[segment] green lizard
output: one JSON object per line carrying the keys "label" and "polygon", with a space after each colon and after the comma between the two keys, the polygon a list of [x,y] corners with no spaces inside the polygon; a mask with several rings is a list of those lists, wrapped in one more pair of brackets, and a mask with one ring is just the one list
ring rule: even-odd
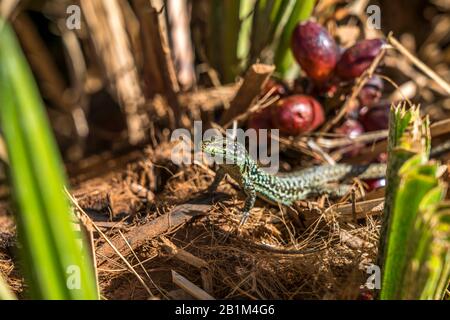
{"label": "green lizard", "polygon": [[223,178],[227,174],[237,182],[247,196],[245,202],[240,227],[248,220],[250,211],[253,207],[257,196],[271,203],[278,203],[289,206],[295,201],[304,199],[313,194],[329,194],[339,196],[349,191],[351,187],[347,185],[333,186],[328,183],[340,181],[353,177],[358,177],[362,179],[368,179],[384,177],[386,168],[386,164],[352,165],[347,164],[327,165],[317,166],[285,174],[272,175],[264,171],[249,155],[243,145],[230,139],[216,139],[202,142],[202,151],[216,159],[220,158],[222,160],[213,182],[209,188],[210,192],[215,191]]}

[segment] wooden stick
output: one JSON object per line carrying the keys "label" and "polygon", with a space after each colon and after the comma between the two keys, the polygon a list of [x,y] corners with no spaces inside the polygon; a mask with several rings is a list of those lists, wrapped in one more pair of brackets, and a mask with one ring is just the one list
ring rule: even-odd
{"label": "wooden stick", "polygon": [[230,108],[225,111],[221,119],[220,124],[222,125],[226,124],[239,115],[246,112],[254,103],[260,94],[267,81],[275,69],[275,66],[262,64],[253,64],[249,69],[246,74],[242,84],[233,100],[231,101]]}
{"label": "wooden stick", "polygon": [[[88,220],[85,216],[84,214],[82,217],[80,213],[79,215],[80,221],[87,239],[87,242],[89,246],[89,252],[92,259],[94,270],[96,284],[97,292],[97,298],[100,299],[101,295],[100,291],[99,278],[99,274],[97,266],[97,261],[95,251],[94,229],[92,220]],[[74,200],[76,199],[72,198],[70,198]]]}
{"label": "wooden stick", "polygon": [[341,205],[338,204],[327,209],[337,214],[338,214],[338,219],[342,221],[352,222],[355,216],[357,219],[364,218],[370,215],[378,214],[382,212],[384,207],[384,198],[375,199],[369,200],[353,203]]}
{"label": "wooden stick", "polygon": [[108,79],[108,83],[117,97],[125,113],[127,121],[129,141],[132,144],[136,144],[142,141],[145,137],[145,123],[149,121],[144,106],[145,100],[138,75],[135,61],[131,50],[131,46],[129,38],[127,34],[124,18],[118,0],[80,0],[81,7],[89,30],[88,34],[91,38],[96,53],[102,66],[103,71]]}
{"label": "wooden stick", "polygon": [[141,32],[140,33],[144,56],[144,79],[148,86],[147,91],[150,96],[156,93],[162,93],[165,89],[165,79],[163,78],[162,69],[160,65],[155,46],[157,41],[154,32],[157,28],[153,24],[152,12],[149,8],[149,1],[137,0],[133,0],[132,4],[140,23]]}
{"label": "wooden stick", "polygon": [[174,257],[188,264],[200,269],[203,268],[208,268],[208,263],[202,259],[197,257],[183,249],[177,247],[175,244],[165,237],[161,237],[162,242],[163,240],[164,247],[170,254],[174,255]]}
{"label": "wooden stick", "polygon": [[192,88],[196,83],[194,64],[194,52],[191,39],[192,39],[190,27],[190,14],[187,2],[176,0],[167,0],[166,3],[168,22],[168,29],[170,30],[173,56],[177,67],[177,73],[178,79],[183,88],[186,89]]}
{"label": "wooden stick", "polygon": [[66,87],[61,73],[56,65],[52,56],[46,45],[42,39],[31,19],[25,12],[22,12],[14,19],[13,24],[15,30],[18,36],[34,72],[35,72],[40,83],[44,84],[42,87],[44,95],[53,103],[55,107],[59,108],[67,114],[70,114],[72,107],[64,97]]}
{"label": "wooden stick", "polygon": [[145,53],[144,65],[146,81],[149,90],[152,94],[159,93],[164,94],[167,98],[174,115],[171,118],[171,126],[180,125],[179,120],[181,120],[180,109],[177,94],[180,90],[168,42],[167,35],[163,32],[159,17],[159,12],[154,8],[149,0],[133,0],[133,5],[141,25],[141,36]]}
{"label": "wooden stick", "polygon": [[378,131],[373,131],[364,133],[354,138],[350,137],[345,137],[331,138],[329,139],[321,137],[317,138],[316,142],[320,147],[324,148],[329,149],[348,146],[353,145],[357,143],[365,143],[376,142],[377,140],[386,139],[388,131],[386,130],[380,130]]}
{"label": "wooden stick", "polygon": [[19,2],[19,0],[2,0],[0,4],[0,14],[5,20],[9,20],[9,19],[12,15],[18,6]]}
{"label": "wooden stick", "polygon": [[211,293],[213,292],[213,280],[212,275],[210,270],[204,268],[200,270],[203,288],[206,292]]}
{"label": "wooden stick", "polygon": [[430,133],[432,137],[434,137],[449,133],[450,131],[450,119],[446,119],[434,123],[430,125]]}
{"label": "wooden stick", "polygon": [[357,236],[353,235],[349,232],[345,230],[341,229],[339,233],[341,242],[345,244],[350,248],[355,249],[368,248],[372,248],[373,244],[364,240]]}
{"label": "wooden stick", "polygon": [[[200,204],[184,204],[176,207],[169,213],[161,216],[146,224],[135,227],[125,234],[129,244],[133,250],[135,250],[147,241],[179,226],[196,216],[205,215],[212,205]],[[108,242],[97,249],[98,263],[100,266],[114,256],[116,251]],[[112,244],[125,256],[131,253],[131,251],[127,244],[123,242],[122,236],[116,236],[111,239]]]}
{"label": "wooden stick", "polygon": [[439,86],[445,90],[448,95],[450,95],[450,84],[447,82],[435,72],[421,61],[408,51],[396,38],[389,34],[388,39],[389,43],[394,47],[409,60],[419,69],[424,73],[431,79],[435,81]]}
{"label": "wooden stick", "polygon": [[182,92],[178,95],[180,103],[183,107],[188,108],[192,110],[201,110],[204,112],[216,111],[215,110],[222,105],[229,105],[233,98],[235,97],[239,87],[239,83],[234,83],[222,86],[203,89],[199,89],[195,91],[191,92]]}
{"label": "wooden stick", "polygon": [[183,249],[177,247],[175,244],[165,237],[162,236],[161,239],[163,241],[165,249],[167,249],[169,253],[174,255],[174,257],[181,261],[200,269],[201,278],[202,278],[203,289],[207,292],[212,292],[213,282],[211,273],[209,269],[209,265],[206,261],[202,259],[197,257]]}
{"label": "wooden stick", "polygon": [[[371,155],[375,156],[384,151],[386,151],[387,145],[387,140],[385,139],[376,143],[371,146],[366,147],[360,154],[350,159],[349,163],[358,163],[363,160],[372,160],[368,157]],[[432,138],[440,136],[445,134],[450,133],[450,119],[446,119],[434,123],[430,125],[430,132]]]}
{"label": "wooden stick", "polygon": [[187,292],[195,298],[201,300],[216,300],[212,296],[191,282],[184,277],[177,273],[176,271],[172,270],[172,279],[173,283],[177,285],[179,287]]}

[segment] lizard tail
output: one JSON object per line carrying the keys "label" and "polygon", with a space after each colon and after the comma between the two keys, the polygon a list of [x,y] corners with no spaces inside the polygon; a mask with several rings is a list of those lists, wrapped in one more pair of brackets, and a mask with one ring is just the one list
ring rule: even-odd
{"label": "lizard tail", "polygon": [[[318,166],[301,170],[293,173],[293,175],[300,175],[307,181],[313,185],[318,186],[330,182],[341,181],[357,177],[361,179],[375,179],[384,177],[386,173],[386,164],[350,165],[352,164],[338,164],[334,165],[328,165]],[[432,149],[430,155],[432,157],[436,157],[450,150],[450,141],[448,141]]]}
{"label": "lizard tail", "polygon": [[301,176],[309,184],[318,186],[330,182],[341,181],[356,177],[363,179],[372,179],[384,177],[386,172],[386,164],[353,165],[349,164],[338,164],[334,165],[323,165],[305,169],[295,172],[295,175]]}
{"label": "lizard tail", "polygon": [[353,166],[352,171],[358,174],[355,176],[361,179],[373,179],[385,177],[386,171],[386,164],[382,163],[376,163],[378,164],[363,165]]}

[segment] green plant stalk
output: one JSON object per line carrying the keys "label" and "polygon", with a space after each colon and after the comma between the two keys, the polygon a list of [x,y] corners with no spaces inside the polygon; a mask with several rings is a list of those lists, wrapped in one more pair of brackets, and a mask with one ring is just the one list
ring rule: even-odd
{"label": "green plant stalk", "polygon": [[430,136],[428,119],[422,120],[420,116],[419,108],[413,107],[407,110],[405,104],[391,108],[389,126],[387,185],[382,229],[380,240],[378,262],[382,270],[382,289],[380,295],[380,299],[439,299],[443,297],[449,281],[450,239],[450,225],[448,205],[440,204],[446,195],[446,186],[437,179],[438,163],[428,161],[430,149]]}
{"label": "green plant stalk", "polygon": [[[438,186],[438,180],[435,178],[437,167],[436,165],[422,165],[418,159],[419,155],[408,160],[402,168],[400,174],[402,177],[393,207],[391,224],[389,229],[387,245],[382,284],[381,299],[400,299],[406,295],[403,292],[404,288],[406,271],[411,260],[408,256],[407,248],[412,234],[415,222],[419,217],[419,208],[423,199],[431,191]],[[412,162],[417,168],[407,168]],[[411,248],[414,252],[417,248]]]}
{"label": "green plant stalk", "polygon": [[[408,233],[399,256],[388,257],[386,266],[389,270],[384,279],[381,296],[382,299],[443,299],[450,280],[450,203],[443,203],[441,199],[445,198],[446,189],[443,183],[439,183],[434,174],[437,169],[437,164],[426,164],[418,167],[430,180],[434,179],[438,185],[427,192],[420,201],[416,216],[410,229],[404,228]],[[413,172],[408,172],[405,180],[415,179]],[[392,271],[397,272],[397,280],[390,276]],[[412,198],[407,198],[402,202],[408,202]],[[396,261],[397,265],[389,264]],[[395,245],[402,246],[397,241]]]}
{"label": "green plant stalk", "polygon": [[421,209],[421,219],[418,219],[409,243],[411,248],[418,247],[416,251],[412,250],[407,252],[413,252],[412,261],[406,274],[409,276],[409,281],[405,283],[403,296],[410,300],[418,297],[425,300],[436,299],[443,299],[450,280],[450,208],[449,203],[439,203],[439,199],[443,199],[445,191],[442,187],[437,187],[432,197],[435,199],[424,199]]}
{"label": "green plant stalk", "polygon": [[[402,149],[400,146],[407,136],[407,130],[414,121],[420,122],[420,117],[418,109],[406,110],[405,105],[391,106],[389,118],[388,153],[388,160],[386,178],[387,182],[385,195],[385,202],[382,225],[380,235],[377,263],[381,268],[382,272],[382,279],[384,279],[384,275],[387,271],[385,265],[387,259],[386,254],[390,233],[391,235],[391,221],[394,209],[394,206],[400,182],[399,172],[404,163],[414,156],[417,152],[406,146]],[[421,159],[416,158],[416,161]]]}
{"label": "green plant stalk", "polygon": [[271,29],[269,38],[269,42],[273,41],[276,34],[281,32],[289,16],[289,8],[292,8],[296,0],[282,0],[277,2],[278,6],[273,8],[270,17],[271,25]]}
{"label": "green plant stalk", "polygon": [[240,26],[240,0],[229,0],[225,1],[219,0],[213,0],[210,5],[211,13],[209,24],[210,29],[209,31],[208,58],[214,68],[219,72],[223,83],[229,83],[234,81],[239,71],[239,61],[237,56],[238,42]]}
{"label": "green plant stalk", "polygon": [[276,66],[276,72],[285,78],[294,61],[293,56],[291,52],[291,41],[292,33],[298,23],[305,20],[310,17],[313,10],[315,4],[315,0],[297,0],[294,5],[291,13],[284,27],[284,29],[280,36],[279,42],[275,52],[274,62]]}
{"label": "green plant stalk", "polygon": [[[379,249],[377,263],[380,267],[384,265],[387,237],[391,221],[391,214],[396,196],[399,187],[400,179],[398,173],[400,169],[407,160],[411,158],[420,151],[415,150],[417,146],[422,147],[422,160],[427,161],[429,151],[426,146],[429,146],[429,142],[424,142],[421,137],[414,137],[407,134],[407,130],[413,122],[417,122],[416,126],[422,124],[418,108],[407,110],[405,105],[400,104],[391,108],[389,117],[388,154],[388,160],[386,176],[387,183],[386,188],[386,196],[381,230],[380,235]],[[426,131],[429,130],[427,121],[422,128]],[[414,140],[414,149],[408,144],[408,138],[412,145]],[[425,131],[425,135],[430,134]],[[415,132],[423,132],[419,130]]]}
{"label": "green plant stalk", "polygon": [[286,9],[293,0],[257,0],[254,7],[254,11],[252,25],[250,55],[250,61],[254,62],[255,61],[262,58],[261,53],[264,49],[266,47],[273,42],[275,33],[279,29],[282,17],[286,15]]}
{"label": "green plant stalk", "polygon": [[249,51],[251,46],[250,36],[251,36],[253,12],[255,0],[245,0],[240,2],[240,12],[239,14],[241,23],[241,27],[239,33],[237,52],[237,56],[240,62],[240,69],[246,69],[248,62]]}
{"label": "green plant stalk", "polygon": [[30,290],[31,297],[38,299],[97,299],[96,283],[92,264],[85,241],[80,247],[80,231],[76,232],[74,223],[75,219],[63,190],[66,183],[62,163],[45,114],[43,103],[27,63],[13,32],[7,23],[0,30],[0,121],[7,148],[9,160],[9,176],[16,207],[19,238],[22,246],[22,265]]}
{"label": "green plant stalk", "polygon": [[0,300],[17,300],[17,298],[14,294],[10,289],[8,285],[0,275]]}

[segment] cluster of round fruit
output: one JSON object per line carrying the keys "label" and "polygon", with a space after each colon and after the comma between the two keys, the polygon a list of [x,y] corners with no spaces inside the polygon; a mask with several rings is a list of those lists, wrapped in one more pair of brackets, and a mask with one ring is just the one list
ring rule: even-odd
{"label": "cluster of round fruit", "polygon": [[[264,91],[270,90],[281,97],[277,103],[254,114],[249,119],[248,126],[257,129],[266,128],[279,129],[283,135],[294,136],[314,131],[325,122],[326,113],[334,113],[331,101],[334,97],[341,96],[346,93],[357,78],[369,67],[384,45],[384,41],[380,39],[362,40],[345,50],[339,47],[333,38],[324,27],[313,21],[306,21],[298,25],[293,31],[291,47],[293,55],[307,77],[296,80],[294,85],[290,88],[280,81],[270,79]],[[373,131],[387,128],[389,106],[379,104],[383,87],[383,81],[377,76],[373,76],[362,89],[358,96],[358,105],[353,108],[339,127],[334,128],[334,132],[349,136],[356,136],[366,131]]]}

